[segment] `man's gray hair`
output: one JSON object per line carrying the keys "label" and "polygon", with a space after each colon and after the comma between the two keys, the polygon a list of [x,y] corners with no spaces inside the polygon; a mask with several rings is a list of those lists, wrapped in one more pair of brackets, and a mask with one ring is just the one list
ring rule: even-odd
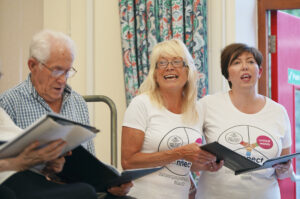
{"label": "man's gray hair", "polygon": [[74,60],[75,56],[75,44],[73,40],[67,35],[61,32],[58,32],[50,30],[42,30],[34,35],[31,42],[29,51],[29,55],[30,59],[31,57],[36,59],[43,63],[46,63],[50,55],[51,50],[51,46],[53,43],[53,41],[58,42],[65,45],[66,47],[70,49],[72,60]]}

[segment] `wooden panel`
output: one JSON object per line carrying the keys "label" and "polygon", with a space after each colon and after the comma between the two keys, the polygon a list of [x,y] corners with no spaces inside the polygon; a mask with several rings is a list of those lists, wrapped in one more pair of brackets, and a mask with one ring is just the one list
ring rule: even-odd
{"label": "wooden panel", "polygon": [[[293,84],[288,83],[288,70],[292,69],[296,71],[300,71],[300,59],[299,55],[300,47],[300,37],[299,39],[300,31],[300,18],[290,15],[286,13],[273,10],[271,13],[271,33],[276,36],[276,53],[272,53],[271,60],[272,58],[272,85],[272,99],[283,105],[286,109],[288,113],[290,119],[292,134],[292,138],[293,142],[291,150],[293,152],[295,152],[295,94],[294,89],[295,89]],[[281,195],[283,199],[291,199],[296,198],[295,193],[295,183],[288,179],[284,179],[286,180],[280,181]],[[294,164],[295,167],[295,161]]]}
{"label": "wooden panel", "polygon": [[284,9],[299,9],[300,7],[300,1],[298,0],[257,0],[258,10],[258,46],[259,50],[263,53],[264,59],[263,63],[262,64],[263,69],[263,73],[260,79],[258,87],[259,91],[259,93],[264,95],[269,96],[268,89],[268,67],[269,69],[268,62],[268,50],[267,52],[268,46],[268,38],[267,40],[268,34],[268,22],[267,24],[268,15],[267,11],[269,10]]}

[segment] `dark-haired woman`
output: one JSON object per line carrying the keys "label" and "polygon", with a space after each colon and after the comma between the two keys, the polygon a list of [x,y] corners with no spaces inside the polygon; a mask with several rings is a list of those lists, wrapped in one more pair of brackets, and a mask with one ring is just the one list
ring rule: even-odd
{"label": "dark-haired woman", "polygon": [[[285,108],[281,105],[264,96],[258,94],[257,88],[257,84],[262,72],[262,55],[258,50],[245,44],[235,43],[224,48],[221,55],[221,67],[223,76],[227,79],[231,89],[227,92],[213,95],[205,97],[200,100],[203,106],[204,122],[203,130],[207,142],[217,141],[221,144],[246,157],[260,164],[269,159],[290,153],[291,139],[291,132],[289,119]],[[218,172],[203,172],[199,180],[198,188],[196,198],[199,199],[209,198],[220,199],[228,198],[233,199],[248,199],[252,198],[259,199],[280,199],[280,193],[277,178],[283,178],[289,176],[292,170],[291,163],[289,162],[285,164],[279,164],[272,168],[262,170],[239,175],[235,175],[232,171],[225,167],[221,168]]]}

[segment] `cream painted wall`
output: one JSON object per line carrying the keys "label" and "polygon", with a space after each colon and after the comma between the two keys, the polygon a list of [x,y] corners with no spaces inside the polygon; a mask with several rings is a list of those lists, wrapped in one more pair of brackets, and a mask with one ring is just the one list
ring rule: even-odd
{"label": "cream painted wall", "polygon": [[26,78],[28,73],[27,63],[28,53],[28,48],[32,35],[38,30],[42,28],[43,24],[43,2],[39,0],[26,0],[26,2],[23,0],[0,0],[0,67],[0,71],[4,74],[0,81],[0,93],[14,86]]}
{"label": "cream painted wall", "polygon": [[[120,159],[121,127],[124,113],[126,109],[125,89],[124,82],[121,47],[119,12],[118,0],[107,0],[105,1],[95,1],[95,19],[98,19],[95,22],[95,78],[95,92],[99,94],[103,94],[111,98],[115,102],[118,113],[118,135],[119,161]],[[95,123],[100,125],[102,127],[101,139],[97,140],[97,146],[103,146],[108,144],[110,139],[109,130],[106,125],[110,123],[107,119],[109,115],[108,112],[108,108],[99,105],[95,110]],[[101,157],[109,155],[109,147],[104,147],[100,153]]]}
{"label": "cream painted wall", "polygon": [[[62,31],[70,35],[77,45],[77,57],[74,64],[79,73],[73,78],[69,80],[69,84],[82,95],[90,94],[103,95],[107,96],[113,100],[117,108],[118,114],[118,121],[117,125],[118,131],[118,140],[120,145],[121,125],[124,112],[126,108],[124,83],[123,76],[121,48],[119,13],[117,0],[96,1],[90,0],[44,0],[44,27]],[[106,163],[110,163],[110,114],[108,106],[103,103],[94,103],[90,108],[92,115],[91,122],[102,131],[94,138],[97,156]],[[92,40],[91,44],[87,45],[88,40]],[[120,147],[119,148],[119,162],[120,164]],[[90,62],[87,58],[94,59]],[[86,54],[87,50],[91,54]],[[87,74],[92,74],[92,76],[87,76]],[[87,85],[90,85],[88,89]]]}
{"label": "cream painted wall", "polygon": [[67,34],[75,41],[76,47],[76,57],[73,65],[78,72],[75,76],[69,79],[68,82],[76,91],[83,95],[87,94],[86,93],[86,53],[85,55],[86,49],[85,43],[86,39],[86,32],[85,28],[85,18],[86,14],[85,5],[85,0],[72,0],[74,1],[66,0],[44,0],[43,15],[44,19],[43,24],[43,28],[55,30],[63,32]]}
{"label": "cream painted wall", "polygon": [[[86,0],[0,0],[0,59],[1,71],[5,74],[1,80],[0,89],[0,93],[14,86],[24,80],[29,72],[26,65],[28,56],[28,49],[31,38],[34,33],[44,28],[61,31],[69,35],[76,42],[77,55],[73,66],[78,70],[76,76],[68,80],[73,89],[83,95],[90,94],[106,95],[115,102],[118,112],[118,141],[120,146],[121,125],[126,107],[121,49],[119,13],[117,0],[108,0],[102,1]],[[102,130],[96,137],[95,142],[97,156],[106,163],[110,163],[110,113],[107,104],[100,103],[89,103],[91,115],[91,123]],[[120,159],[120,149],[119,151],[119,161]]]}

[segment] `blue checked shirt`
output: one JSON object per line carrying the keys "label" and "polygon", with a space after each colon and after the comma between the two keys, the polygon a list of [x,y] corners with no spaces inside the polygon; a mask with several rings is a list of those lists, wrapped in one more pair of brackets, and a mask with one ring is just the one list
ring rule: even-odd
{"label": "blue checked shirt", "polygon": [[[28,78],[17,86],[3,93],[0,97],[0,106],[4,109],[18,127],[24,129],[30,125],[45,114],[53,111],[43,98],[39,96],[32,83],[29,74]],[[85,124],[89,124],[89,117],[88,108],[86,103],[83,98],[79,94],[74,91],[67,85],[64,91],[63,96],[63,100],[61,109],[59,114],[71,120],[81,123]],[[93,154],[95,154],[95,151],[93,141],[89,141],[83,144],[84,147]]]}

